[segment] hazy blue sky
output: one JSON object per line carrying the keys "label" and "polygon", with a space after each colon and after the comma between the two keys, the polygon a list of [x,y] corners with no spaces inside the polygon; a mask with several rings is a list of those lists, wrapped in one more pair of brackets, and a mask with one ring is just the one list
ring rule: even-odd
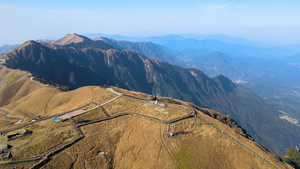
{"label": "hazy blue sky", "polygon": [[184,34],[188,33],[203,34],[222,34],[240,37],[274,42],[291,43],[300,43],[300,0],[246,0],[242,1],[234,0],[164,0],[104,0],[87,0],[83,1],[75,0],[53,0],[49,1],[37,0],[0,0],[0,45],[21,43],[29,39],[36,39],[48,37],[52,37],[57,38],[69,33],[77,33],[82,34],[91,33],[118,34],[130,36],[142,36],[172,34]]}

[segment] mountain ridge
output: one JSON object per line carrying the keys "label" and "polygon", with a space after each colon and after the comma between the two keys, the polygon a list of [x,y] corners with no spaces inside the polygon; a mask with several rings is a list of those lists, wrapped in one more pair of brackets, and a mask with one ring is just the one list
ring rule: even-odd
{"label": "mountain ridge", "polygon": [[75,33],[73,34],[68,34],[61,38],[51,43],[53,43],[64,46],[67,45],[71,44],[72,43],[80,43],[85,41],[89,42],[91,41],[90,39],[83,36],[79,35]]}
{"label": "mountain ridge", "polygon": [[163,47],[153,43],[150,41],[144,42],[133,42],[122,40],[123,41],[118,41],[111,38],[99,37],[97,37],[92,40],[98,41],[96,40],[101,40],[121,50],[133,50],[141,53],[150,58],[158,60],[162,60],[162,61],[175,64],[179,64],[179,60],[176,58],[176,54],[175,54]]}
{"label": "mountain ridge", "polygon": [[[212,167],[231,168],[251,167],[264,168],[291,168],[278,157],[255,142],[238,133],[234,128],[235,124],[229,116],[225,116],[215,111],[200,108],[190,103],[170,98],[158,97],[159,103],[163,103],[167,107],[157,107],[148,99],[151,95],[110,86],[87,86],[66,92],[60,91],[53,85],[43,86],[40,82],[32,81],[30,73],[5,67],[0,65],[0,99],[4,96],[1,91],[6,91],[13,86],[17,91],[5,98],[12,101],[1,106],[0,117],[1,132],[7,136],[26,129],[33,133],[11,141],[7,141],[4,135],[0,136],[1,143],[10,144],[9,149],[14,158],[12,162],[3,160],[0,164],[1,168],[29,168],[34,166],[49,168],[96,168],[100,166],[104,168],[122,168],[122,166],[130,166],[134,168],[146,167],[153,168],[173,168],[177,167],[208,168]],[[57,123],[51,119],[68,115],[78,109],[86,112],[62,122]],[[175,135],[171,136],[166,123],[178,117],[183,117],[195,111],[197,116],[176,121],[171,124],[171,130]],[[18,117],[23,121],[19,124],[15,124],[1,113],[3,109],[8,117]],[[6,85],[7,80],[15,76],[21,77]],[[86,119],[82,124],[78,121],[82,118]],[[100,103],[103,108],[97,107]],[[119,97],[116,93],[123,94]],[[42,118],[36,121],[37,117]],[[5,131],[2,129],[10,129]]]}
{"label": "mountain ridge", "polygon": [[[28,51],[22,47],[23,51],[19,52],[13,51],[6,54],[9,58],[6,62],[7,67],[18,68],[30,71],[47,80],[56,83],[76,88],[87,85],[101,85],[106,84],[156,95],[167,96],[192,102],[204,108],[210,108],[231,116],[255,138],[259,143],[277,153],[281,156],[290,144],[295,144],[300,134],[296,127],[284,121],[279,119],[279,112],[269,103],[267,103],[257,96],[252,91],[235,84],[223,76],[219,76],[213,79],[208,78],[202,71],[192,68],[188,69],[172,65],[149,58],[137,52],[127,50],[111,49],[106,50],[93,47],[85,47],[77,48],[70,46],[63,46],[57,49],[49,47],[43,45],[44,51],[33,48]],[[276,137],[274,132],[277,132],[276,139],[268,139]],[[38,53],[35,55],[30,55],[30,53]],[[35,61],[35,57],[40,58]],[[287,138],[290,142],[285,142]],[[61,65],[56,64],[58,61]],[[46,58],[44,62],[42,58]]]}

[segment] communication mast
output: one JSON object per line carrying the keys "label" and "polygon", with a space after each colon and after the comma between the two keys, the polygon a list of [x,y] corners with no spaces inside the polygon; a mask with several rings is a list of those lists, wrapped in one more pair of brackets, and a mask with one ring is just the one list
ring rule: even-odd
{"label": "communication mast", "polygon": [[[168,126],[168,132],[170,132],[169,135],[171,137],[175,136],[176,134],[175,135],[176,131],[176,125],[175,123],[173,127],[171,127],[171,123],[169,123]],[[173,132],[172,130],[173,128]]]}

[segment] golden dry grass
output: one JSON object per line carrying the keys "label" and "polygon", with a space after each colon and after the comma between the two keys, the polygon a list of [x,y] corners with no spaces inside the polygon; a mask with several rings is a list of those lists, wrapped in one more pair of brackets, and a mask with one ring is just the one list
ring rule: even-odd
{"label": "golden dry grass", "polygon": [[[31,84],[29,85],[28,79],[25,78],[25,72],[20,71],[18,70],[10,69],[0,64],[0,107],[15,101],[21,98],[30,93],[38,88],[41,88],[37,85]],[[11,78],[16,76],[20,78]],[[7,83],[8,81],[9,79],[9,83]]]}
{"label": "golden dry grass", "polygon": [[[81,128],[85,138],[63,152],[55,156],[44,168],[67,168],[71,167],[78,168],[260,168],[272,168],[271,166],[225,135],[214,128],[197,119],[189,119],[178,122],[176,131],[179,133],[177,137],[167,138],[167,125],[134,116],[126,116],[104,122],[88,125]],[[270,158],[270,162],[280,168],[290,168],[285,164]],[[240,137],[235,133],[233,133],[234,137]],[[261,150],[256,150],[260,153],[265,153]]]}
{"label": "golden dry grass", "polygon": [[17,121],[18,120],[4,118],[4,114],[5,116],[6,114],[0,111],[0,127],[1,129],[7,125],[13,123]]}
{"label": "golden dry grass", "polygon": [[91,120],[89,121],[93,120],[105,118],[106,116],[102,110],[100,109],[102,108],[97,108],[95,109],[90,111],[82,114],[73,118],[76,120],[83,119],[87,120]]}
{"label": "golden dry grass", "polygon": [[[55,156],[54,155],[53,160],[44,167],[47,168],[66,168],[72,165],[75,168],[108,168],[112,167],[119,168],[135,168],[139,165],[139,168],[162,168],[159,166],[164,166],[164,168],[169,168],[174,166],[168,159],[167,153],[164,149],[160,151],[161,156],[157,159],[157,154],[160,149],[161,144],[160,137],[160,126],[161,124],[141,118],[136,118],[132,116],[128,116],[105,122],[82,127],[82,131],[86,137],[80,141],[73,147],[68,148],[65,152]],[[62,163],[61,159],[65,159],[69,159],[63,163]],[[159,131],[153,133],[153,129],[157,130]],[[52,161],[57,161],[54,164]],[[155,162],[151,161],[155,159]],[[151,128],[147,126],[152,126]],[[133,163],[137,164],[132,165]]]}
{"label": "golden dry grass", "polygon": [[277,156],[273,153],[265,150],[257,143],[246,138],[236,133],[235,130],[232,129],[228,126],[222,123],[221,123],[217,120],[206,115],[199,111],[197,111],[199,117],[207,122],[212,124],[223,131],[228,134],[236,140],[240,142],[242,144],[246,146],[253,151],[263,158],[271,162],[271,163],[279,168],[286,168],[291,167],[286,165],[285,164],[278,160],[278,156]]}
{"label": "golden dry grass", "polygon": [[97,104],[93,103],[91,103],[87,105],[82,108],[84,110],[88,110],[97,106]]}
{"label": "golden dry grass", "polygon": [[190,108],[185,105],[175,104],[167,103],[167,105],[171,105],[177,107],[186,111],[190,113],[192,113],[192,110]]}
{"label": "golden dry grass", "polygon": [[136,111],[134,110],[139,107],[144,105],[144,103],[143,102],[129,99],[127,98],[121,97],[103,106],[103,108],[107,111],[109,115],[114,115],[127,112],[127,113],[130,112],[132,113]]}
{"label": "golden dry grass", "polygon": [[72,43],[76,43],[83,42],[84,40],[84,39],[74,34],[70,34],[66,35],[63,37],[55,41],[55,43],[59,44],[60,45],[66,45]]}
{"label": "golden dry grass", "polygon": [[[197,110],[198,117],[204,120],[194,119],[187,119],[176,123],[178,136],[171,138],[167,137],[167,125],[140,117],[134,116],[127,116],[99,123],[88,125],[81,128],[85,137],[81,140],[53,157],[51,161],[44,166],[44,168],[159,168],[272,168],[269,164],[259,158],[238,143],[245,145],[260,156],[279,168],[289,168],[289,166],[279,161],[275,155],[263,149],[256,143],[238,134],[232,129],[219,121],[208,116]],[[62,92],[52,87],[43,87],[24,78],[20,78],[7,85],[5,79],[17,71],[0,66],[0,97],[0,104],[7,105],[1,108],[11,112],[9,116],[22,118],[26,122],[39,115],[49,116],[58,114],[88,105],[94,102],[98,104],[103,103],[115,97],[105,89],[95,86],[84,87],[68,92]],[[13,157],[20,158],[43,155],[78,136],[70,122],[57,123],[50,120],[46,120],[24,127],[33,130],[33,134],[9,142],[1,135],[0,143],[12,145]],[[104,106],[105,110],[111,115],[127,112],[143,114],[165,120],[170,120],[185,115],[186,112],[170,107],[160,108],[141,102],[122,97]],[[82,114],[74,119],[84,118],[90,120],[106,117],[101,109],[97,108],[93,111]],[[192,106],[192,104],[169,98],[158,98],[190,112],[184,105]],[[114,88],[119,92],[146,99],[151,95]],[[232,137],[232,139],[220,131],[209,125],[205,122],[212,124]],[[20,129],[6,134],[19,133]],[[0,123],[5,122],[0,113]],[[8,128],[4,125],[1,129]],[[26,168],[30,165],[24,164]]]}
{"label": "golden dry grass", "polygon": [[22,98],[15,102],[8,105],[4,107],[5,109],[9,110],[10,114],[9,113],[10,116],[19,117],[22,119],[26,122],[30,121],[35,117],[39,115],[44,115],[42,116],[48,115],[45,112],[47,104],[48,101],[55,95],[56,91],[56,89],[41,88]]}
{"label": "golden dry grass", "polygon": [[15,164],[4,165],[0,165],[0,168],[3,169],[27,169],[35,163],[38,161],[33,161],[31,162],[27,162]]}
{"label": "golden dry grass", "polygon": [[[77,137],[77,133],[73,125],[68,121],[62,123],[58,123],[53,121],[50,119],[35,123],[21,129],[7,133],[3,136],[0,136],[0,140],[1,144],[7,144],[12,145],[11,151],[13,159],[24,159],[31,158],[34,156],[42,156],[46,154],[46,153],[59,147]],[[12,134],[17,133],[24,129],[28,129],[34,132],[33,133],[11,141],[7,141],[5,136]]]}
{"label": "golden dry grass", "polygon": [[98,86],[97,86],[93,88],[93,102],[98,103],[96,104],[100,104],[112,99],[115,97],[116,97],[116,95],[109,92],[105,89]]}
{"label": "golden dry grass", "polygon": [[115,97],[115,95],[110,93],[105,89],[103,89],[98,86],[86,86],[88,87],[84,87],[68,92],[61,92],[52,97],[47,104],[46,113],[48,116],[58,114],[72,110],[79,108],[92,103],[93,102],[97,103],[98,104],[103,103]]}
{"label": "golden dry grass", "polygon": [[41,88],[37,89],[29,94],[14,102],[3,107],[6,110],[10,112],[9,116],[22,118],[24,122],[28,122],[32,120],[35,116],[41,115],[47,117],[55,115],[73,110],[84,106],[92,103],[93,102],[99,103],[103,103],[115,97],[115,95],[110,93],[105,89],[103,89],[98,86],[89,86],[87,87],[83,87],[73,91],[66,92],[62,92],[57,89],[50,87]]}
{"label": "golden dry grass", "polygon": [[147,100],[150,100],[148,99],[151,95],[135,91],[130,91],[128,90],[115,87],[112,86],[111,89],[112,87],[115,91],[125,94],[129,96],[135,97]]}
{"label": "golden dry grass", "polygon": [[134,112],[141,114],[146,115],[153,117],[154,117],[167,121],[181,117],[187,115],[187,113],[179,109],[178,109],[171,107],[155,107],[148,104],[144,104],[144,105],[139,107],[134,110]]}
{"label": "golden dry grass", "polygon": [[73,91],[67,92],[62,92],[57,94],[50,99],[52,100],[49,100],[48,105],[46,109],[46,113],[48,116],[58,114],[72,110],[73,110],[86,105],[92,102],[93,95],[92,88],[93,87],[83,87]]}
{"label": "golden dry grass", "polygon": [[[123,113],[137,113],[157,118],[168,121],[177,118],[187,115],[187,113],[179,109],[172,107],[166,106],[168,107],[156,107],[144,102],[134,100],[122,97],[120,97],[114,101],[103,106],[106,111],[107,111],[109,115],[115,115]],[[175,105],[178,107],[183,108],[188,110],[185,106]]]}

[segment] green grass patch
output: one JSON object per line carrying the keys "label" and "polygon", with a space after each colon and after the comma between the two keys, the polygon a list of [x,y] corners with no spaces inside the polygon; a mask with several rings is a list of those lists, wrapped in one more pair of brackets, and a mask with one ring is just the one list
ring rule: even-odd
{"label": "green grass patch", "polygon": [[33,77],[32,80],[45,84],[48,84],[48,81],[43,78],[35,77]]}
{"label": "green grass patch", "polygon": [[[59,147],[77,137],[77,133],[73,125],[68,121],[61,123],[56,123],[50,119],[38,122],[17,130],[6,133],[4,136],[0,136],[0,143],[12,145],[11,152],[14,159],[19,160],[17,159],[31,158],[34,156],[43,156],[48,152],[54,149]],[[10,141],[7,141],[5,137],[6,136],[11,134],[18,133],[24,129],[30,129],[33,133],[24,136]]]}
{"label": "green grass patch", "polygon": [[75,121],[84,118],[82,119],[89,120],[94,120],[99,119],[107,117],[106,116],[103,111],[102,111],[100,107],[99,107],[95,109],[88,112],[87,112],[75,117],[74,119]]}
{"label": "green grass patch", "polygon": [[19,75],[15,73],[11,74],[6,80],[6,85],[8,85],[18,80],[18,79],[22,77],[22,75]]}
{"label": "green grass patch", "polygon": [[180,150],[173,156],[174,161],[179,165],[175,168],[179,168],[192,169],[197,167],[193,166],[191,159],[192,159],[191,156],[190,150],[188,144],[189,143],[185,140],[181,142],[181,146]]}
{"label": "green grass patch", "polygon": [[16,164],[3,165],[2,164],[0,168],[3,169],[14,169],[14,168],[18,169],[21,168],[19,169],[24,168],[28,168],[37,162],[37,160],[29,162],[18,163]]}
{"label": "green grass patch", "polygon": [[291,165],[295,168],[300,168],[300,151],[298,152],[296,148],[292,147],[291,146],[288,150],[288,151],[283,159],[283,161]]}
{"label": "green grass patch", "polygon": [[98,105],[94,103],[90,103],[92,104],[89,104],[82,108],[84,110],[88,110],[97,106]]}
{"label": "green grass patch", "polygon": [[157,99],[161,102],[168,103],[176,104],[180,104],[180,102],[178,102],[170,98],[161,98]]}
{"label": "green grass patch", "polygon": [[69,91],[71,90],[70,87],[61,85],[59,85],[59,89],[62,91],[66,91],[64,92]]}

